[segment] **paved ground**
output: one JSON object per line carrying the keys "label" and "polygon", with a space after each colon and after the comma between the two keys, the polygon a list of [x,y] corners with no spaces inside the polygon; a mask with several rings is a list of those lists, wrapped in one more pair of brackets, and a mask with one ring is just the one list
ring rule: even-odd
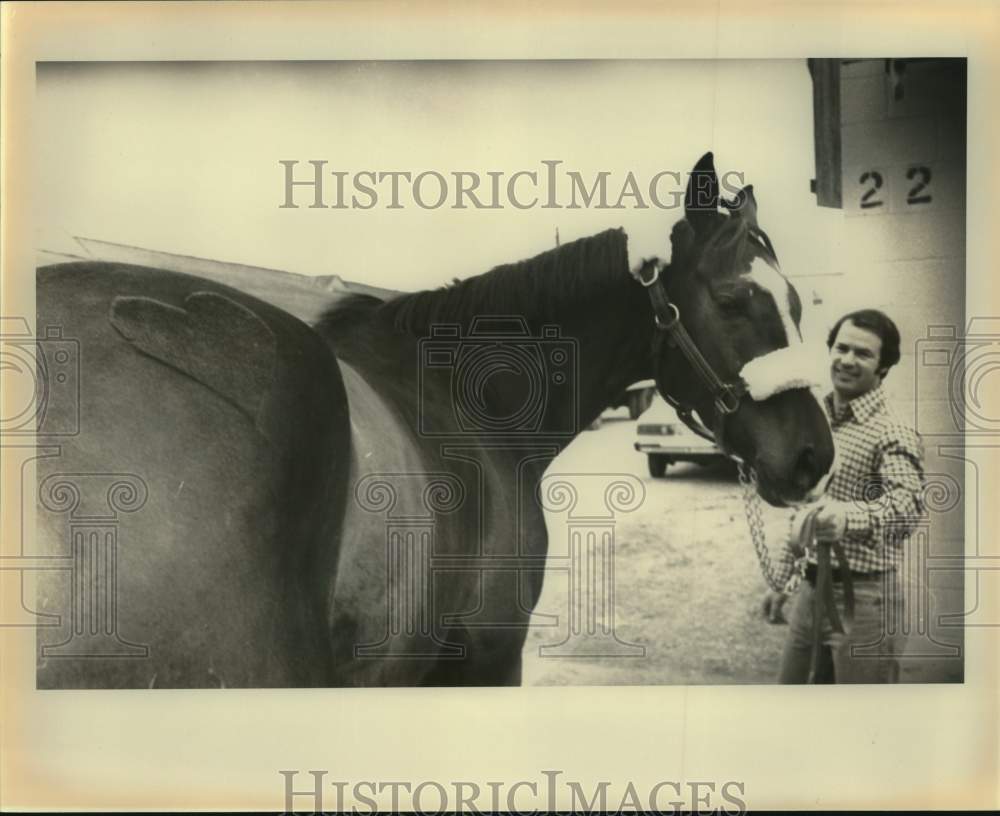
{"label": "paved ground", "polygon": [[[600,600],[614,609],[614,635],[585,645],[578,635],[553,653],[544,649],[566,639],[570,601],[566,515],[549,513],[550,565],[536,618],[525,647],[524,683],[528,685],[677,684],[773,683],[787,626],[767,624],[758,610],[765,588],[750,541],[738,482],[732,468],[679,464],[668,469],[665,479],[652,479],[647,475],[645,457],[632,449],[635,425],[621,409],[606,416],[601,429],[581,434],[548,471],[564,473],[631,473],[640,478],[647,494],[640,508],[619,515],[614,529],[615,543],[613,604],[600,589],[600,568],[594,584],[583,583],[578,599],[596,599],[592,614],[601,621]],[[904,660],[903,679],[912,682],[961,680],[960,660]],[[768,514],[768,529],[782,529],[780,516]],[[566,650],[601,656],[561,656]]]}

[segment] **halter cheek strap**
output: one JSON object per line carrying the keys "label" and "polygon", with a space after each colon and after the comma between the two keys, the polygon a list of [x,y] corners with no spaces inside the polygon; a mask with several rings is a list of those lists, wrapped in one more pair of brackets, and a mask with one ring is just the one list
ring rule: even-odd
{"label": "halter cheek strap", "polygon": [[[639,280],[649,293],[657,329],[654,339],[654,352],[658,355],[663,342],[667,342],[681,351],[713,398],[717,425],[721,425],[723,418],[737,411],[744,396],[748,395],[756,401],[762,401],[784,390],[818,385],[811,356],[803,352],[804,346],[787,347],[773,351],[752,360],[745,365],[736,381],[724,382],[701,353],[682,323],[679,309],[668,297],[665,284],[659,282],[663,264],[658,258],[644,260],[638,274]],[[717,442],[716,434],[709,430],[694,416],[692,407],[684,405],[670,395],[658,369],[653,372],[659,392],[677,412],[680,419],[696,434],[712,442]]]}
{"label": "halter cheek strap", "polygon": [[[680,349],[712,396],[718,419],[737,410],[742,398],[747,391],[746,384],[741,380],[729,383],[722,381],[701,353],[683,325],[678,307],[669,300],[665,285],[660,283],[660,273],[664,266],[658,258],[644,260],[638,274],[639,280],[649,293],[654,313],[654,319],[658,330],[654,338],[654,350],[657,354],[664,341]],[[716,436],[694,416],[692,407],[684,405],[671,396],[657,369],[653,375],[659,392],[677,412],[680,419],[696,434],[712,442],[716,442]]]}

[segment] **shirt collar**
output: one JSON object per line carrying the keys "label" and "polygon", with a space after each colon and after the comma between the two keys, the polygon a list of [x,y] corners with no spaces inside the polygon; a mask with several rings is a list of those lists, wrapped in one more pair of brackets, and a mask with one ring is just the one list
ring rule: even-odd
{"label": "shirt collar", "polygon": [[876,413],[885,406],[885,396],[881,383],[880,385],[866,393],[848,402],[839,414],[836,412],[832,390],[826,397],[826,404],[829,416],[837,421],[845,421],[851,414],[860,423],[865,423]]}

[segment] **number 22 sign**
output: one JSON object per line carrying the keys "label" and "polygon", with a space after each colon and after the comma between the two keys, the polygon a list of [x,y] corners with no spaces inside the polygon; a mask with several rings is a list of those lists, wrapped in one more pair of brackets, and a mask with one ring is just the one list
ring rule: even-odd
{"label": "number 22 sign", "polygon": [[[896,178],[889,180],[887,171],[880,169],[867,169],[860,172],[855,178],[857,192],[856,205],[859,210],[868,212],[893,210],[902,211],[908,208],[926,206],[933,201],[932,181],[933,175],[931,167],[927,165],[912,165],[907,167],[894,169],[893,174]],[[895,200],[896,207],[890,207],[890,189],[900,191],[895,195],[906,194]]]}

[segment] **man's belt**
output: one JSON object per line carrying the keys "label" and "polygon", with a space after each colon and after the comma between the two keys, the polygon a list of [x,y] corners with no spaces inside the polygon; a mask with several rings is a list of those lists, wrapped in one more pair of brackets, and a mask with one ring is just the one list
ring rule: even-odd
{"label": "man's belt", "polygon": [[[858,581],[879,580],[886,574],[887,570],[882,570],[866,572],[850,570],[849,576],[852,581]],[[806,566],[804,576],[805,580],[815,587],[817,583],[818,568],[816,564],[809,562]],[[835,583],[842,583],[843,568],[838,566],[832,570],[832,581]]]}
{"label": "man's belt", "polygon": [[[817,562],[814,586],[816,590],[814,597],[812,675],[815,683],[822,646],[822,629],[824,618],[829,618],[833,631],[844,634],[845,630],[837,610],[833,592],[833,569],[830,550],[832,548],[840,565],[841,581],[843,587],[845,602],[845,618],[849,626],[853,624],[854,614],[854,594],[852,577],[844,549],[840,542],[816,542]],[[800,545],[803,550],[814,541],[816,518],[820,508],[816,508],[808,513],[802,525],[800,536]]]}

